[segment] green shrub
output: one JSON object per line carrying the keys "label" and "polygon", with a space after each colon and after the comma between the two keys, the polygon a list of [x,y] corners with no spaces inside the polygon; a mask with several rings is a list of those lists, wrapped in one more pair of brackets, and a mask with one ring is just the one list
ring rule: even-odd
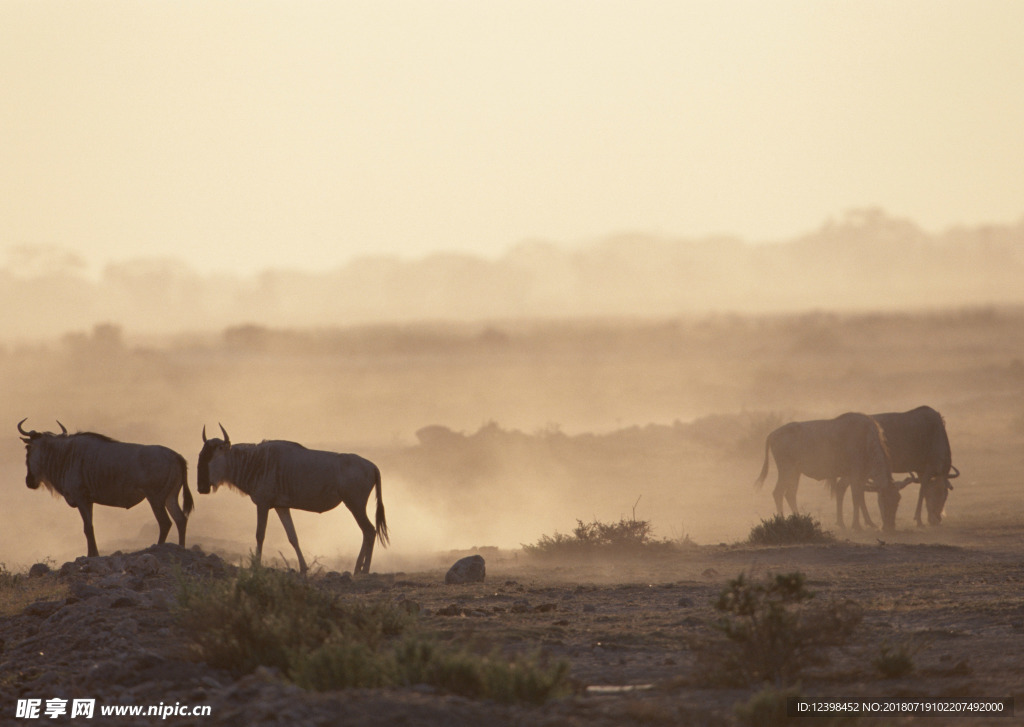
{"label": "green shrub", "polygon": [[713,607],[722,614],[713,627],[726,639],[697,645],[698,656],[704,680],[712,684],[746,685],[766,680],[778,684],[793,684],[804,667],[828,662],[825,648],[845,644],[862,618],[862,609],[854,601],[832,601],[816,606],[809,603],[815,595],[806,588],[804,574],[795,573],[779,574],[762,582],[749,581],[744,573],[732,580],[720,594]]}
{"label": "green shrub", "polygon": [[484,656],[462,649],[441,648],[434,642],[414,638],[405,640],[396,650],[397,664],[397,682],[406,685],[426,683],[448,691],[471,697],[483,697],[506,703],[515,702],[540,703],[568,692],[569,663],[561,660],[551,663],[539,656],[526,657],[518,656],[510,660],[495,652]]}
{"label": "green shrub", "polygon": [[547,556],[591,554],[625,554],[655,551],[666,551],[676,546],[674,542],[664,539],[656,539],[652,537],[653,528],[648,520],[638,520],[634,518],[621,518],[617,523],[605,523],[597,520],[587,523],[579,519],[571,536],[555,532],[553,536],[544,535],[534,545],[522,545],[525,554],[535,556]]}
{"label": "green shrub", "polygon": [[290,667],[289,675],[296,684],[304,688],[320,691],[349,687],[379,687],[391,684],[392,664],[386,655],[362,642],[347,638],[336,638],[299,655]]}
{"label": "green shrub", "polygon": [[288,674],[296,656],[320,644],[337,630],[369,630],[361,636],[366,640],[374,635],[373,626],[366,627],[369,620],[353,613],[367,608],[358,603],[341,607],[336,597],[310,586],[297,575],[262,567],[254,562],[249,568],[241,568],[234,579],[208,582],[182,581],[179,596],[180,618],[204,660],[213,665],[239,673],[246,673],[261,665],[275,667]]}
{"label": "green shrub", "polygon": [[298,575],[254,565],[239,570],[236,578],[220,581],[180,580],[178,617],[193,641],[199,657],[209,663],[243,675],[262,665],[277,668],[287,679],[304,688],[318,690],[409,685],[423,683],[460,695],[506,701],[540,702],[567,690],[568,664],[562,661],[550,666],[538,659],[505,659],[497,655],[483,656],[439,642],[418,632],[415,615],[398,606],[380,602],[351,601],[321,590]]}
{"label": "green shrub", "polygon": [[764,583],[749,582],[743,573],[731,581],[713,605],[723,614],[716,626],[728,639],[741,648],[736,668],[751,681],[763,679],[778,680],[791,680],[798,675],[803,646],[799,628],[799,619],[794,607],[812,598],[813,594],[805,588],[805,579],[800,572],[778,575]]}
{"label": "green shrub", "polygon": [[809,515],[792,514],[787,517],[776,515],[771,518],[762,520],[760,524],[753,528],[748,537],[748,543],[756,545],[780,545],[826,543],[834,541],[834,536],[829,532],[822,530],[819,522]]}

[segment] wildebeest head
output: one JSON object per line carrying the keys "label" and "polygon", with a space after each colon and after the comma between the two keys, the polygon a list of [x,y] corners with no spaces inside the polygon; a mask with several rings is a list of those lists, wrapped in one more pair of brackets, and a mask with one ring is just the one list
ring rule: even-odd
{"label": "wildebeest head", "polygon": [[231,444],[230,438],[223,426],[219,424],[224,438],[207,438],[204,425],[202,435],[203,447],[199,455],[197,470],[197,489],[200,494],[207,494],[218,487],[223,478],[223,455],[230,450]]}
{"label": "wildebeest head", "polygon": [[942,476],[934,477],[921,484],[929,525],[939,525],[942,520],[949,491],[953,489],[953,485],[948,481],[960,475],[956,467],[951,467],[953,473]]}
{"label": "wildebeest head", "polygon": [[878,500],[880,512],[882,519],[882,528],[884,532],[890,532],[895,531],[895,522],[897,509],[901,498],[900,488],[895,484],[891,483],[878,489]]}
{"label": "wildebeest head", "polygon": [[49,432],[40,432],[33,430],[26,431],[22,426],[28,418],[24,418],[16,425],[22,440],[26,445],[26,483],[27,487],[34,490],[43,484],[52,489],[48,467],[52,442],[59,437],[65,437],[68,433],[66,428],[57,420],[63,434],[59,435]]}
{"label": "wildebeest head", "polygon": [[901,497],[900,486],[893,481],[891,459],[882,427],[872,420],[875,426],[867,432],[866,455],[870,463],[871,479],[874,487],[878,492],[878,499],[883,531],[890,532],[895,530],[896,514]]}

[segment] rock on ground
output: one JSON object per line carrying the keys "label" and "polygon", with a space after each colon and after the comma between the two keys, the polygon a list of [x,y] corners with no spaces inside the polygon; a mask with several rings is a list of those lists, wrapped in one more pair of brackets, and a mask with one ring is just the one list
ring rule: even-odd
{"label": "rock on ground", "polygon": [[479,555],[473,555],[461,559],[451,566],[445,577],[445,584],[461,584],[481,582],[485,580],[486,571],[484,558]]}

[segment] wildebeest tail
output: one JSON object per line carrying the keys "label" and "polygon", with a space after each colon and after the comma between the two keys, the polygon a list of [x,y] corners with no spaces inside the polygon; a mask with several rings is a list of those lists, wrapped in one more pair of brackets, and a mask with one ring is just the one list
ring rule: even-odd
{"label": "wildebeest tail", "polygon": [[389,543],[389,537],[381,491],[381,477],[379,469],[375,467],[375,482],[377,503],[375,519],[375,527],[378,540],[382,546],[386,547]]}
{"label": "wildebeest tail", "polygon": [[187,475],[187,463],[185,459],[181,458],[179,463],[180,467],[180,474],[182,486],[183,512],[187,516],[194,510],[194,503],[192,495],[188,486]]}
{"label": "wildebeest tail", "polygon": [[754,485],[755,489],[760,489],[763,485],[768,473],[769,465],[769,456],[771,440],[771,434],[766,438],[765,445],[765,454],[763,466],[759,476],[755,481]]}

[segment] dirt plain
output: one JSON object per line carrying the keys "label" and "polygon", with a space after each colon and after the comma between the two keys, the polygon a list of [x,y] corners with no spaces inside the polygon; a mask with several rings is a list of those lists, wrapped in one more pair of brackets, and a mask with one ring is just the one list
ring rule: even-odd
{"label": "dirt plain", "polygon": [[[714,600],[732,578],[801,571],[818,599],[851,599],[863,609],[863,621],[846,647],[828,649],[829,663],[804,670],[800,689],[815,701],[948,699],[989,702],[1012,697],[1024,709],[1024,503],[1020,488],[1024,459],[1024,312],[984,309],[946,312],[843,316],[717,317],[687,321],[609,322],[321,333],[248,330],[247,335],[143,345],[76,338],[32,349],[8,347],[0,359],[11,396],[12,436],[0,446],[0,469],[12,492],[0,524],[0,559],[15,573],[45,561],[53,572],[23,582],[26,593],[6,596],[0,624],[0,721],[12,723],[16,699],[85,696],[107,704],[210,704],[212,717],[169,717],[166,724],[665,724],[737,725],[736,707],[762,688],[707,685],[696,643],[714,633]],[[305,554],[317,562],[312,580],[347,597],[414,601],[424,627],[446,638],[569,661],[574,693],[540,706],[493,704],[417,688],[308,694],[265,671],[236,678],[193,661],[173,614],[173,565],[218,578],[250,548],[255,515],[251,504],[228,492],[197,499],[186,552],[170,545],[147,551],[156,527],[147,511],[96,513],[101,559],[74,562],[85,548],[76,512],[24,488],[24,453],[12,425],[25,415],[110,434],[123,440],[164,442],[194,460],[200,426],[223,421],[239,442],[284,436],[334,450],[367,452],[382,467],[393,548],[376,551],[372,575],[349,579],[325,574],[350,569],[358,538],[347,512],[295,518]],[[942,526],[919,528],[911,521],[916,492],[906,490],[894,533],[836,531],[835,544],[759,548],[743,543],[751,527],[774,512],[769,492],[750,487],[763,459],[763,437],[773,424],[848,411],[897,411],[928,403],[944,414],[959,470]],[[679,542],[671,553],[563,562],[531,559],[517,546],[593,518],[608,521],[631,515],[652,521],[656,534]],[[915,670],[905,678],[885,679],[871,664],[885,644],[913,643]],[[859,717],[864,724],[1010,724],[1020,716],[909,716]],[[483,585],[445,586],[444,572],[454,559],[472,552],[486,557],[488,576]],[[802,508],[833,529],[834,507],[823,487],[805,479],[798,492]],[[292,556],[276,522],[269,530],[266,552]],[[827,724],[822,717],[801,717],[795,723]]]}
{"label": "dirt plain", "polygon": [[[441,639],[570,662],[573,694],[541,705],[506,705],[443,694],[426,687],[315,693],[302,691],[267,669],[239,678],[196,661],[174,616],[176,569],[201,577],[227,577],[232,569],[219,558],[165,544],[139,552],[78,560],[22,586],[27,604],[1,619],[0,696],[10,717],[18,698],[95,698],[100,705],[209,705],[210,717],[171,716],[166,724],[345,724],[500,725],[737,724],[734,708],[760,689],[708,684],[701,672],[700,643],[715,635],[713,602],[728,580],[742,571],[755,578],[800,570],[819,600],[851,599],[863,609],[863,620],[846,646],[828,649],[829,664],[805,669],[800,688],[806,699],[828,702],[867,702],[937,700],[983,702],[1022,697],[1024,614],[1021,525],[1007,521],[1001,526],[941,526],[942,536],[910,530],[882,543],[873,536],[814,546],[756,547],[747,545],[693,546],[647,558],[601,558],[585,563],[531,562],[520,553],[485,551],[489,572],[484,584],[444,585],[444,568],[354,577],[320,570],[309,580],[344,597],[417,603],[421,627]],[[915,672],[900,678],[885,678],[871,665],[884,643],[914,645]],[[860,717],[865,724],[1011,724],[1020,716]],[[109,717],[108,724],[156,724],[161,718]],[[833,724],[823,717],[802,717],[797,722]]]}

